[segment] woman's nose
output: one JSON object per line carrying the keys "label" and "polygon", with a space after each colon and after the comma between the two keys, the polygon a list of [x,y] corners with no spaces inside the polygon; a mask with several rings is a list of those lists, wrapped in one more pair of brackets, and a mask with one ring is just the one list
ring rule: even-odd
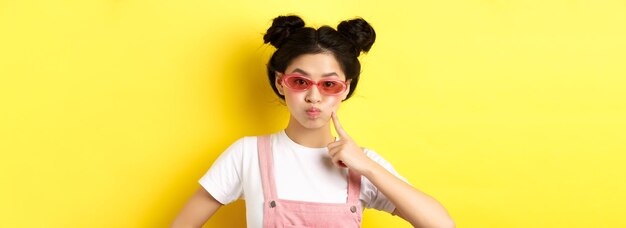
{"label": "woman's nose", "polygon": [[312,88],[311,89],[307,91],[307,94],[305,98],[306,100],[306,102],[312,103],[316,103],[321,101],[321,95],[317,87],[318,86],[312,86]]}

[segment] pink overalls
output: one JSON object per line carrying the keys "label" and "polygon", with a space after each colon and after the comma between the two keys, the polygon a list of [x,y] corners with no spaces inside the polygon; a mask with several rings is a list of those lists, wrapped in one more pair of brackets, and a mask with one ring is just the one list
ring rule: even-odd
{"label": "pink overalls", "polygon": [[258,149],[263,191],[264,195],[263,226],[265,228],[286,227],[284,228],[311,227],[361,227],[362,207],[360,203],[359,198],[361,183],[361,176],[353,171],[349,170],[348,187],[348,198],[346,203],[321,203],[279,199],[277,196],[274,176],[273,173],[273,155],[269,135],[258,136]]}

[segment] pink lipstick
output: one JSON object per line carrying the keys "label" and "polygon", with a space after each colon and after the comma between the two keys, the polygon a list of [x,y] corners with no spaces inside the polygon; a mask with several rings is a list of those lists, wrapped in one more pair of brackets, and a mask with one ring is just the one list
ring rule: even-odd
{"label": "pink lipstick", "polygon": [[311,118],[316,118],[320,116],[321,114],[321,110],[316,108],[310,108],[306,110],[306,112],[310,119]]}

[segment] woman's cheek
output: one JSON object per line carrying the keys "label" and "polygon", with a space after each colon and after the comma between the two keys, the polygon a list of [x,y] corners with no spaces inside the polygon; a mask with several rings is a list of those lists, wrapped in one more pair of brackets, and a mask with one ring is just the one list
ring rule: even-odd
{"label": "woman's cheek", "polygon": [[297,106],[299,100],[303,100],[304,99],[301,94],[302,93],[286,93],[285,96],[285,101],[289,107],[296,108],[293,106]]}
{"label": "woman's cheek", "polygon": [[330,99],[331,105],[331,111],[335,112],[336,111],[337,111],[340,105],[341,101],[341,100],[337,98],[339,97],[333,97]]}

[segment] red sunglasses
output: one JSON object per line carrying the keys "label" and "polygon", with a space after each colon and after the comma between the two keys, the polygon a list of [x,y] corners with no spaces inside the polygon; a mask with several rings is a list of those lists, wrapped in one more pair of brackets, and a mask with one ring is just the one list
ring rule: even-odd
{"label": "red sunglasses", "polygon": [[302,92],[311,89],[313,85],[316,85],[320,93],[327,95],[338,95],[346,91],[347,87],[347,82],[336,79],[328,78],[330,79],[323,79],[317,82],[315,82],[308,78],[303,76],[298,73],[293,73],[291,74],[284,74],[281,80],[281,84],[283,84],[292,90]]}

